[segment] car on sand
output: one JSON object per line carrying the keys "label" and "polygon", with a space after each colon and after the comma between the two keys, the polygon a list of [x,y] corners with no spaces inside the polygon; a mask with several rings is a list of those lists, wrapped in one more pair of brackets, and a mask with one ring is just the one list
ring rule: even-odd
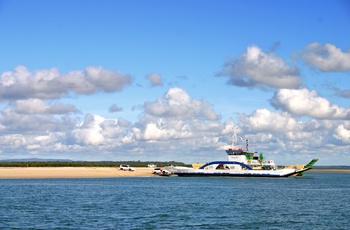
{"label": "car on sand", "polygon": [[152,171],[153,174],[155,174],[163,176],[167,176],[171,174],[172,173],[167,170],[163,168],[159,167],[156,168],[155,167]]}
{"label": "car on sand", "polygon": [[162,168],[158,167],[154,168],[153,167],[152,173],[155,174],[160,174],[162,170]]}
{"label": "car on sand", "polygon": [[119,170],[128,171],[133,171],[136,169],[134,168],[129,166],[129,165],[122,164],[119,166]]}

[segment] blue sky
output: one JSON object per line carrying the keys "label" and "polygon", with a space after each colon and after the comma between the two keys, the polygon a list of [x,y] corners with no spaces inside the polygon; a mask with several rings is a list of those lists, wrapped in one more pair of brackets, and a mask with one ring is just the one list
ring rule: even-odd
{"label": "blue sky", "polygon": [[163,1],[157,0],[131,1],[10,1],[2,0],[0,7],[0,158],[60,158],[78,160],[176,160],[189,163],[225,159],[224,149],[229,144],[233,127],[237,126],[239,135],[249,139],[251,148],[282,164],[304,163],[313,158],[320,158],[319,165],[350,165],[350,1],[283,1],[267,0],[261,1],[191,0]]}

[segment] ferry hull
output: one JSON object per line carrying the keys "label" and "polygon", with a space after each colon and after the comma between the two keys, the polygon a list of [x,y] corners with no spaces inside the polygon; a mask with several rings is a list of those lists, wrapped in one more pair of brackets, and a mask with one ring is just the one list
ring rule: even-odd
{"label": "ferry hull", "polygon": [[240,171],[220,170],[203,170],[199,169],[195,170],[191,170],[190,168],[187,170],[183,170],[185,169],[179,170],[174,169],[173,168],[172,173],[181,177],[271,177],[276,178],[287,177],[299,174],[300,173],[309,170],[309,168],[304,169],[300,170],[291,170],[293,169],[287,170],[244,170]]}

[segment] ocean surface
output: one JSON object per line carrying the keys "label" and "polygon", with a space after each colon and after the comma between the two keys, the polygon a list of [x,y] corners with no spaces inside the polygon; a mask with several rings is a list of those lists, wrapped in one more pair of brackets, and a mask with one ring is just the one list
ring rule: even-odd
{"label": "ocean surface", "polygon": [[350,229],[350,173],[330,173],[308,172],[303,177],[281,178],[202,178],[162,177],[128,178],[80,179],[0,179],[0,229]]}

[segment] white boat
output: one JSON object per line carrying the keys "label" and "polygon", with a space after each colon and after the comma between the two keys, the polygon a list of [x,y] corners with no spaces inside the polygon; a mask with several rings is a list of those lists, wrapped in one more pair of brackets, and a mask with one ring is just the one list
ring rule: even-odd
{"label": "white boat", "polygon": [[316,163],[318,159],[314,159],[309,163],[300,168],[278,168],[273,160],[265,160],[263,154],[255,157],[255,152],[248,152],[248,141],[246,138],[246,148],[238,148],[236,133],[234,131],[233,139],[231,147],[226,150],[228,157],[228,161],[214,161],[203,165],[198,168],[184,167],[167,167],[167,170],[176,175],[181,176],[202,176],[209,177],[207,176],[234,177],[278,177],[301,176],[305,171],[310,170],[312,166]]}
{"label": "white boat", "polygon": [[[255,170],[251,168],[247,165],[241,164],[239,162],[227,161],[214,161],[216,162],[211,162],[205,165],[204,169],[203,167],[197,169],[188,167],[172,167],[167,169],[173,174],[180,176],[203,176],[207,177],[211,176],[220,177],[280,177],[287,177],[300,174],[312,168],[294,169],[271,169],[269,170],[265,169],[259,170]],[[222,167],[223,165],[224,169],[217,167]]]}

